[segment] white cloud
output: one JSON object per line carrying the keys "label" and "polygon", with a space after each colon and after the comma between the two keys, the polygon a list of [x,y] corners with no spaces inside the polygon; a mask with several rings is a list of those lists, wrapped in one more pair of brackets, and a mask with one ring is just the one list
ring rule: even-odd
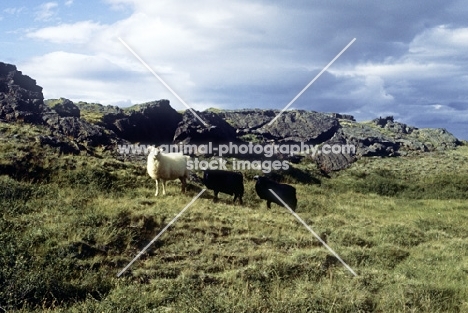
{"label": "white cloud", "polygon": [[17,15],[24,11],[27,8],[23,6],[24,7],[12,7],[4,9],[3,12],[12,15]]}
{"label": "white cloud", "polygon": [[65,6],[69,7],[73,4],[74,0],[66,0],[64,4],[65,4]]}
{"label": "white cloud", "polygon": [[[103,55],[91,55],[58,51],[34,58],[25,63],[18,66],[23,72],[27,73],[36,79],[39,85],[44,88],[43,92],[45,98],[52,98],[65,97],[77,101],[99,102],[104,104],[139,103],[155,99],[166,98],[176,101],[147,70],[129,71],[125,69],[128,65],[123,60],[113,60]],[[171,78],[173,74],[168,70],[156,68],[162,75]],[[177,72],[175,80],[188,78],[180,78]]]}
{"label": "white cloud", "polygon": [[445,25],[442,25],[437,27],[429,29],[416,36],[410,45],[409,52],[418,58],[431,59],[431,60],[444,57],[451,57],[458,56],[466,58],[466,52],[468,49],[468,28],[451,28]]}
{"label": "white cloud", "polygon": [[36,12],[36,16],[35,20],[38,21],[46,21],[50,20],[53,16],[57,14],[56,10],[58,6],[58,2],[48,2],[41,4],[38,8]]}
{"label": "white cloud", "polygon": [[57,26],[41,28],[37,30],[33,30],[27,33],[27,37],[40,40],[48,41],[54,43],[61,43],[82,44],[86,43],[93,44],[93,39],[95,35],[101,31],[103,27],[98,23],[90,21],[83,21],[72,24],[61,24]]}

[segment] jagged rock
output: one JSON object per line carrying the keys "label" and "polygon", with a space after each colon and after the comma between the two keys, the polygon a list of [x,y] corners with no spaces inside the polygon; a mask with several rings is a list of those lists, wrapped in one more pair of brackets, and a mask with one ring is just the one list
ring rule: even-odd
{"label": "jagged rock", "polygon": [[54,110],[59,116],[64,117],[75,117],[80,118],[80,110],[71,100],[63,98],[62,98],[55,100],[51,101],[49,100],[48,106]]}
{"label": "jagged rock", "polygon": [[[48,126],[53,136],[61,137],[68,137],[78,142],[80,147],[114,144],[120,140],[115,134],[99,126],[91,124],[75,116],[62,117],[44,103],[42,91],[42,87],[36,85],[36,81],[18,71],[14,65],[6,64],[0,62],[0,119],[9,122],[14,122],[21,121],[34,124]],[[67,100],[65,107],[70,108],[72,107]],[[45,144],[54,144],[50,140]],[[70,150],[74,153],[74,149]]]}
{"label": "jagged rock", "polygon": [[393,116],[388,116],[384,118],[380,117],[372,120],[372,123],[382,128],[384,128],[398,135],[396,137],[400,137],[407,134],[411,134],[413,131],[417,129],[417,128],[410,126],[407,125],[403,123],[395,122]]}
{"label": "jagged rock", "polygon": [[425,152],[429,151],[428,147],[423,143],[417,140],[405,139],[398,139],[396,141],[399,145],[400,147],[399,152],[401,155],[402,151],[416,151]]}
{"label": "jagged rock", "polygon": [[46,109],[46,107],[43,102],[42,87],[36,85],[36,81],[28,76],[22,74],[22,72],[17,70],[16,66],[0,62],[0,118],[9,122],[23,121],[29,123],[35,123],[41,120],[40,114]]}
{"label": "jagged rock", "polygon": [[256,130],[256,132],[262,134],[264,138],[272,139],[278,142],[300,142],[313,143],[315,144],[323,142],[333,137],[339,126],[338,120],[324,114],[312,111],[305,111],[299,110],[297,111],[289,111],[283,112],[277,120],[271,125],[267,124]]}
{"label": "jagged rock", "polygon": [[120,137],[132,142],[139,142],[151,144],[166,144],[172,142],[174,134],[179,123],[182,119],[182,115],[173,109],[170,105],[168,100],[162,100],[145,103],[131,108],[127,113],[123,111],[116,113],[107,113],[102,118],[102,125],[113,131]]}
{"label": "jagged rock", "polygon": [[71,137],[75,140],[86,145],[91,146],[107,145],[112,144],[112,139],[116,139],[115,135],[106,133],[102,127],[89,123],[81,119],[74,117],[64,117],[56,119],[52,118],[50,119],[46,119],[48,125],[52,130],[53,135],[63,135]]}
{"label": "jagged rock", "polygon": [[[317,166],[321,171],[325,173],[329,173],[333,171],[337,171],[342,170],[350,166],[350,165],[357,160],[356,151],[349,149],[351,150],[342,149],[340,153],[319,153],[312,158],[316,161]],[[326,144],[331,146],[335,145],[339,145],[343,147],[350,144],[344,135],[342,130],[340,128],[335,134],[332,138],[323,143],[322,146]]]}
{"label": "jagged rock", "polygon": [[452,134],[445,129],[441,128],[423,128],[421,129],[417,129],[411,134],[420,141],[419,145],[422,144],[428,148],[426,149],[430,151],[439,150],[443,150],[454,149],[462,143]]}
{"label": "jagged rock", "polygon": [[[352,116],[336,113],[321,113],[310,111],[285,111],[270,127],[269,122],[277,116],[279,110],[250,110],[217,111],[209,110],[196,113],[210,125],[206,127],[187,110],[183,115],[171,108],[168,100],[155,101],[125,109],[95,104],[79,103],[84,108],[100,111],[96,118],[97,124],[92,124],[80,118],[80,109],[69,100],[63,99],[52,109],[44,103],[42,87],[36,85],[36,81],[28,76],[24,75],[13,65],[0,63],[0,121],[15,122],[19,121],[47,126],[51,135],[36,138],[40,144],[56,147],[63,153],[77,153],[91,146],[115,147],[117,143],[137,142],[154,144],[189,143],[201,144],[211,142],[215,144],[253,140],[260,143],[271,143],[282,144],[303,142],[309,144],[342,144],[355,145],[356,153],[326,154],[317,155],[315,159],[319,167],[326,172],[343,169],[362,156],[391,156],[428,151],[452,149],[461,144],[455,137],[444,129],[419,129],[395,121],[392,116],[375,119],[371,122],[357,123]],[[284,155],[278,157],[289,158],[299,163],[301,156],[290,156]],[[102,120],[98,122],[102,113]]]}
{"label": "jagged rock", "polygon": [[223,111],[216,113],[233,127],[240,130],[252,131],[257,129],[263,126],[272,120],[280,111],[275,110],[246,109],[242,110],[229,110]]}
{"label": "jagged rock", "polygon": [[373,123],[378,126],[383,127],[384,127],[389,123],[393,123],[394,121],[394,117],[392,116],[388,116],[383,118],[382,117],[376,118],[372,120],[372,124]]}
{"label": "jagged rock", "polygon": [[207,111],[202,112],[194,111],[208,126],[203,125],[189,109],[183,115],[182,120],[179,124],[175,132],[173,140],[174,143],[193,144],[204,144],[211,142],[214,144],[218,144],[230,142],[237,142],[239,141],[236,136],[236,129],[224,120],[221,115],[216,113]]}
{"label": "jagged rock", "polygon": [[55,148],[58,148],[60,153],[63,154],[74,154],[76,155],[80,153],[80,147],[76,142],[72,141],[65,142],[60,140],[56,137],[52,136],[43,136],[41,135],[36,137],[36,140],[41,146],[48,145]]}
{"label": "jagged rock", "polygon": [[365,156],[396,156],[399,146],[392,137],[387,136],[380,132],[376,128],[363,124],[355,123],[351,125],[343,125],[341,135],[345,138],[347,143],[355,145],[356,149],[356,154],[358,157]]}
{"label": "jagged rock", "polygon": [[328,113],[326,114],[334,118],[346,120],[352,121],[356,121],[354,117],[354,116],[348,114],[332,113]]}
{"label": "jagged rock", "polygon": [[265,141],[273,141],[281,143],[292,142],[296,142],[319,143],[331,138],[339,127],[339,124],[337,119],[326,114],[310,111],[296,110],[283,112],[275,122],[271,125],[267,125],[281,112],[277,110],[237,110],[219,113],[225,120],[235,128],[239,129],[238,135],[252,134],[261,138]]}

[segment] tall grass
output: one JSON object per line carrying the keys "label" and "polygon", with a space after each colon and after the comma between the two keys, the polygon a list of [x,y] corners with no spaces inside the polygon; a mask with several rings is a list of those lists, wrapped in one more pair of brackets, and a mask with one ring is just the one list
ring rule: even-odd
{"label": "tall grass", "polygon": [[180,194],[179,182],[169,182],[166,197],[154,197],[154,184],[145,173],[144,164],[121,162],[104,156],[100,158],[87,156],[54,157],[53,151],[42,151],[48,160],[38,159],[38,164],[48,173],[46,179],[31,180],[26,168],[15,175],[0,176],[0,269],[0,310],[16,312],[369,312],[468,312],[468,206],[466,201],[468,158],[467,146],[455,151],[409,158],[363,159],[347,170],[328,178],[319,176],[306,161],[285,172],[270,174],[272,178],[296,185],[299,200],[297,213],[359,274],[356,278],[283,208],[275,205],[269,211],[254,191],[253,171],[244,173],[246,191],[244,205],[233,205],[231,197],[221,194],[217,204],[212,201],[213,193],[207,190],[154,245],[119,279],[116,275],[203,187],[192,183],[186,195]]}

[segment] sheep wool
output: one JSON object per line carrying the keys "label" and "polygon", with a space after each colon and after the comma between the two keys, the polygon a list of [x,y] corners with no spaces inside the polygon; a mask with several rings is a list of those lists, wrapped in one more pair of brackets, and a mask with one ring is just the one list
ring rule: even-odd
{"label": "sheep wool", "polygon": [[182,192],[185,192],[186,187],[186,183],[189,173],[187,166],[188,157],[180,153],[165,153],[160,149],[152,146],[149,151],[147,163],[147,171],[150,177],[155,180],[156,188],[155,196],[158,196],[159,191],[158,184],[160,180],[162,183],[163,195],[165,195],[166,183],[169,180],[181,179],[182,187]]}

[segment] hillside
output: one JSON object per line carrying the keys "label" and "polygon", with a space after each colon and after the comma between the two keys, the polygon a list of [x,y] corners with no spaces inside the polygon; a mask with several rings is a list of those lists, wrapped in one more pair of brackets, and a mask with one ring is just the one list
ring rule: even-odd
{"label": "hillside", "polygon": [[[271,172],[270,177],[296,186],[298,196],[298,213],[359,276],[354,277],[285,209],[275,205],[269,211],[255,193],[253,176],[263,173],[255,170],[244,171],[245,194],[244,205],[232,205],[230,196],[221,194],[219,202],[213,203],[213,191],[206,191],[122,277],[115,276],[202,190],[203,186],[191,180],[187,194],[180,194],[178,182],[168,182],[168,196],[154,198],[154,183],[146,173],[144,157],[126,159],[116,154],[116,144],[133,142],[119,136],[109,125],[120,126],[123,133],[136,121],[146,122],[163,110],[173,116],[180,134],[201,129],[185,114],[175,112],[164,99],[125,110],[94,104],[77,104],[65,99],[44,101],[40,90],[33,80],[15,72],[0,82],[0,198],[0,311],[11,312],[437,312],[468,312],[468,146],[444,130],[420,129],[396,122],[391,118],[381,118],[365,123],[357,123],[350,117],[333,114],[290,112],[284,119],[295,118],[298,123],[322,125],[321,132],[298,134],[315,140],[356,142],[359,155],[339,171],[325,171],[315,159],[303,158],[287,170]],[[231,134],[230,127],[239,130],[234,136],[259,141],[276,136],[278,141],[288,138],[289,128],[266,128],[262,118],[272,113],[265,111],[208,111],[201,115],[219,128],[213,133],[199,132],[212,138]],[[132,135],[141,134],[135,125]]]}
{"label": "hillside", "polygon": [[360,159],[350,168],[327,178],[315,171],[313,163],[303,162],[280,174],[284,180],[297,186],[299,202],[297,213],[359,274],[355,278],[321,246],[285,209],[275,206],[269,211],[254,193],[252,176],[259,172],[245,172],[246,193],[244,206],[232,205],[230,197],[222,194],[220,202],[213,204],[211,191],[206,192],[120,279],[115,276],[203,187],[191,182],[188,194],[180,196],[177,182],[170,184],[167,197],[154,198],[154,185],[145,173],[144,165],[118,161],[104,152],[95,156],[81,155],[60,156],[53,148],[45,149],[30,140],[44,129],[0,123],[2,172],[8,167],[16,170],[0,177],[0,190],[2,218],[0,225],[1,257],[1,277],[0,306],[7,311],[127,312],[158,311],[243,312],[330,311],[337,312],[462,312],[467,310],[468,234],[468,150],[466,145],[450,151],[435,152],[413,157]]}

